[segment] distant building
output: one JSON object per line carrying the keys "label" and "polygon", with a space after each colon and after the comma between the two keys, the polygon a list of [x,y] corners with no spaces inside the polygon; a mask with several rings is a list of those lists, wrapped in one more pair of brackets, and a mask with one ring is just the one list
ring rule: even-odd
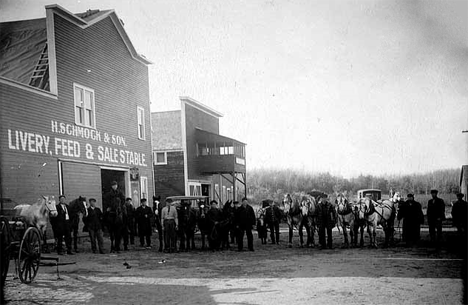
{"label": "distant building", "polygon": [[219,134],[219,119],[222,114],[188,97],[181,97],[181,110],[152,113],[153,147],[155,194],[163,200],[168,196],[181,195],[204,195],[223,203],[228,200],[239,200],[246,195],[246,181],[245,144],[239,141]]}
{"label": "distant building", "polygon": [[468,196],[468,165],[463,165],[461,170],[460,181],[460,192],[464,194],[465,196],[465,200],[467,200]]}
{"label": "distant building", "polygon": [[102,193],[110,189],[111,181],[115,180],[126,195],[136,199],[153,196],[153,182],[148,69],[149,61],[136,52],[125,31],[121,21],[113,10],[90,10],[84,13],[74,14],[57,5],[47,5],[46,18],[30,20],[0,23],[0,98],[1,102],[0,121],[0,197],[19,203],[33,203],[42,195],[66,195],[69,202],[79,196],[94,197],[102,205]]}

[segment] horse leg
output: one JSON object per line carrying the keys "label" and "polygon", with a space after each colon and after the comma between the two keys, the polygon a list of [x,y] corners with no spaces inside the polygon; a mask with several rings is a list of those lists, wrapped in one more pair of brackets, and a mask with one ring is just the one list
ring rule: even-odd
{"label": "horse leg", "polygon": [[291,248],[292,248],[292,243],[293,233],[293,229],[291,224],[289,227],[289,242],[288,247]]}
{"label": "horse leg", "polygon": [[347,233],[346,225],[343,223],[342,227],[344,239],[344,246],[343,244],[342,248],[349,248],[348,234]]}
{"label": "horse leg", "polygon": [[360,225],[360,247],[363,247],[364,245],[364,225]]}
{"label": "horse leg", "polygon": [[78,249],[78,226],[76,225],[74,225],[73,230],[73,240],[74,250],[77,254],[79,252]]}
{"label": "horse leg", "polygon": [[311,247],[314,248],[315,246],[315,234],[317,230],[316,231],[316,226],[315,224],[311,224],[310,227],[310,231],[311,243]]}

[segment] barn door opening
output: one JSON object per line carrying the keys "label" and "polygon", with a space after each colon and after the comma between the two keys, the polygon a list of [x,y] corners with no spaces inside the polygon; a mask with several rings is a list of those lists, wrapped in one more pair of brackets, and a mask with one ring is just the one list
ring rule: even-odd
{"label": "barn door opening", "polygon": [[125,196],[126,192],[126,184],[125,173],[126,172],[117,170],[101,169],[101,176],[102,194],[103,196],[111,190],[111,184],[114,180],[118,183],[118,187]]}

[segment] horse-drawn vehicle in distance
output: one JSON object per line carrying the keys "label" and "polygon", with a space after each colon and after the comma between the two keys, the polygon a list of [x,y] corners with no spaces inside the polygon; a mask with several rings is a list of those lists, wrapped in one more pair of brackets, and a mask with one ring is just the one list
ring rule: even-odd
{"label": "horse-drawn vehicle in distance", "polygon": [[56,260],[58,273],[58,259],[52,258],[41,257],[42,242],[44,239],[49,214],[53,215],[57,212],[54,197],[43,196],[37,202],[31,205],[23,204],[18,205],[14,201],[5,198],[1,198],[0,222],[0,244],[1,284],[3,285],[7,275],[10,261],[13,257],[16,263],[15,270],[22,283],[31,283],[36,277],[41,259]]}
{"label": "horse-drawn vehicle in distance", "polygon": [[369,196],[372,200],[376,201],[376,202],[381,200],[382,199],[381,190],[379,189],[362,189],[357,191],[357,199],[358,201]]}
{"label": "horse-drawn vehicle in distance", "polygon": [[174,206],[178,207],[181,205],[188,205],[192,208],[196,210],[198,210],[201,204],[203,204],[206,206],[208,205],[209,197],[207,196],[170,196],[166,198],[166,200],[171,199],[172,201]]}

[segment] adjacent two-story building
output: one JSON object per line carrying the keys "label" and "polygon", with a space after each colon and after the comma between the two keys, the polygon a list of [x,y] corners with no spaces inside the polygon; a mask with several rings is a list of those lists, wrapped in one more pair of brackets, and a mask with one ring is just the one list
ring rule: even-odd
{"label": "adjacent two-story building", "polygon": [[57,5],[50,5],[45,8],[46,17],[41,19],[0,23],[0,197],[19,203],[33,203],[42,195],[66,195],[69,201],[79,196],[94,197],[102,205],[102,194],[110,188],[111,181],[116,181],[126,196],[134,198],[137,203],[140,198],[153,196],[153,176],[148,69],[150,62],[136,51],[115,11],[111,10],[101,11],[95,10],[74,14]]}
{"label": "adjacent two-story building", "polygon": [[219,134],[219,120],[223,115],[207,106],[188,97],[180,97],[181,105],[181,110],[152,113],[154,175],[155,183],[155,195],[164,200],[167,196],[182,195],[204,195],[223,203],[228,200],[239,200],[246,195],[246,181],[245,144],[239,141]]}

